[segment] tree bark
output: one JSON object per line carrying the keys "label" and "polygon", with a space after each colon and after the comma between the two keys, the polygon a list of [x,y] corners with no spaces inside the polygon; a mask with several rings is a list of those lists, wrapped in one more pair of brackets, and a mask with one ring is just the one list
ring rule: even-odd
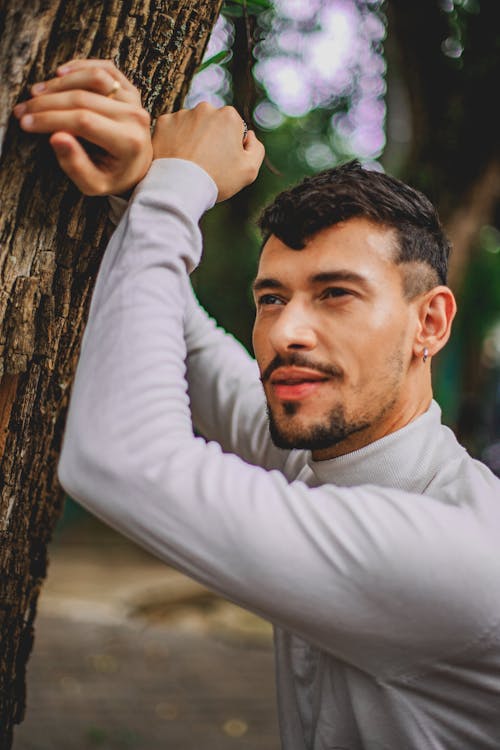
{"label": "tree bark", "polygon": [[84,199],[62,175],[45,138],[25,135],[10,115],[13,105],[27,97],[30,84],[51,77],[59,64],[74,57],[112,58],[143,92],[144,104],[153,116],[179,108],[201,57],[223,0],[74,0],[34,0],[26,5],[15,0],[0,0],[0,145],[2,149],[0,176],[0,269],[2,284],[0,291],[0,585],[0,750],[11,748],[13,725],[22,720],[25,704],[25,669],[32,645],[37,598],[47,567],[46,548],[63,503],[55,472],[69,390],[96,273],[107,238],[107,205],[104,199]]}

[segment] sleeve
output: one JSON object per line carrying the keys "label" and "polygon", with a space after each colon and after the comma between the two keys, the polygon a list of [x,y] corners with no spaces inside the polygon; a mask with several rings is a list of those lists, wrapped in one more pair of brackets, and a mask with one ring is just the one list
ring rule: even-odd
{"label": "sleeve", "polygon": [[187,293],[184,332],[187,350],[187,381],[193,422],[197,430],[208,439],[217,441],[225,452],[234,453],[249,463],[269,469],[283,469],[290,456],[290,451],[280,450],[273,445],[270,437],[264,393],[261,385],[257,363],[237,340],[217,326],[199,304],[190,287]]}
{"label": "sleeve", "polygon": [[[184,334],[187,352],[187,381],[193,423],[198,432],[208,439],[218,442],[225,452],[233,453],[250,463],[270,469],[274,468],[282,470],[287,462],[292,463],[297,456],[290,458],[290,451],[279,450],[272,443],[269,432],[264,395],[256,362],[235,338],[216,325],[199,303],[189,284],[184,319]],[[117,196],[108,196],[110,221],[116,226],[126,210],[128,202]]]}
{"label": "sleeve", "polygon": [[280,471],[258,468],[193,435],[185,368],[186,347],[182,324],[189,304],[188,273],[200,257],[201,241],[197,220],[216,197],[207,175],[194,164],[177,160],[157,160],[138,189],[107,249],[96,286],[73,389],[59,471],[61,483],[72,496],[92,512],[160,557],[228,598],[364,670],[378,673],[461,647],[483,620],[484,608],[496,587],[497,566],[484,566],[489,553],[474,517],[430,498],[378,487],[339,488],[332,485],[311,489],[299,482],[289,483]]}

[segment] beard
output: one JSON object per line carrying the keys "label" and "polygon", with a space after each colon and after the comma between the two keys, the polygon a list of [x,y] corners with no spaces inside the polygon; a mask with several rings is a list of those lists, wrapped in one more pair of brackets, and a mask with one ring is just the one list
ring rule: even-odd
{"label": "beard", "polygon": [[343,407],[339,405],[335,407],[326,415],[321,423],[314,424],[306,428],[294,425],[292,419],[300,407],[294,402],[283,402],[284,423],[279,423],[268,406],[268,412],[270,435],[275,446],[284,449],[301,449],[315,451],[328,448],[342,442],[351,435],[371,427],[372,420],[363,419],[353,420],[347,420]]}
{"label": "beard", "polygon": [[[276,447],[284,449],[300,449],[314,451],[324,450],[340,444],[354,434],[364,431],[369,435],[375,426],[380,423],[397,403],[404,366],[404,361],[401,347],[396,347],[388,359],[388,374],[383,379],[383,384],[379,392],[373,392],[368,400],[370,404],[383,404],[380,408],[374,410],[368,406],[358,408],[357,414],[348,414],[343,404],[336,404],[315,423],[306,426],[294,419],[303,405],[296,402],[284,402],[277,408],[282,412],[278,415],[267,403],[267,409],[271,439]],[[344,378],[341,369],[324,366],[315,366],[319,371],[328,372],[341,382]],[[289,364],[307,365],[300,355],[291,357]],[[276,366],[278,358],[268,367],[267,379]]]}

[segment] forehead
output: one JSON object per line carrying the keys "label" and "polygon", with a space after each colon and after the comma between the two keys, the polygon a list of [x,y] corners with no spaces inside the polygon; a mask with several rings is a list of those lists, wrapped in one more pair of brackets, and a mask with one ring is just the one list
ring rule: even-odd
{"label": "forehead", "polygon": [[357,217],[321,230],[308,240],[303,250],[293,250],[272,234],[265,244],[259,262],[258,277],[306,277],[322,271],[342,269],[365,276],[369,280],[388,280],[396,276],[400,278],[399,268],[394,262],[397,241],[395,231],[391,228],[376,224],[366,219]]}

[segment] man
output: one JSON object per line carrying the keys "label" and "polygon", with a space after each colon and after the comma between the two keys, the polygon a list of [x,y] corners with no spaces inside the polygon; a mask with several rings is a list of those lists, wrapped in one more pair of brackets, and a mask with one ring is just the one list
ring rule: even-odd
{"label": "man", "polygon": [[[215,110],[207,105],[160,118],[153,137],[153,165],[137,188],[106,252],[95,290],[74,386],[59,471],[62,485],[87,508],[168,562],[275,624],[279,713],[283,745],[288,750],[344,748],[350,750],[492,750],[500,746],[499,482],[484,465],[472,460],[440,421],[439,407],[432,401],[430,362],[448,339],[456,304],[446,282],[447,245],[433,207],[424,197],[394,179],[350,165],[318,175],[278,197],[261,219],[265,240],[254,288],[257,309],[253,343],[259,370],[240,346],[213,325],[195,303],[187,277],[202,253],[198,221],[203,211],[255,179],[264,151],[252,133],[243,140],[243,123],[233,109]],[[140,148],[93,165],[74,136],[121,132],[121,116],[130,124],[133,105],[101,95],[127,92],[110,65],[76,61],[24,107],[21,117],[31,116],[26,129],[50,133],[62,166],[88,192],[103,191],[102,171],[116,170],[104,189],[129,189],[145,170]],[[112,77],[99,92],[95,70]],[[86,117],[74,116],[76,97]],[[192,421],[208,441],[193,436]]]}

